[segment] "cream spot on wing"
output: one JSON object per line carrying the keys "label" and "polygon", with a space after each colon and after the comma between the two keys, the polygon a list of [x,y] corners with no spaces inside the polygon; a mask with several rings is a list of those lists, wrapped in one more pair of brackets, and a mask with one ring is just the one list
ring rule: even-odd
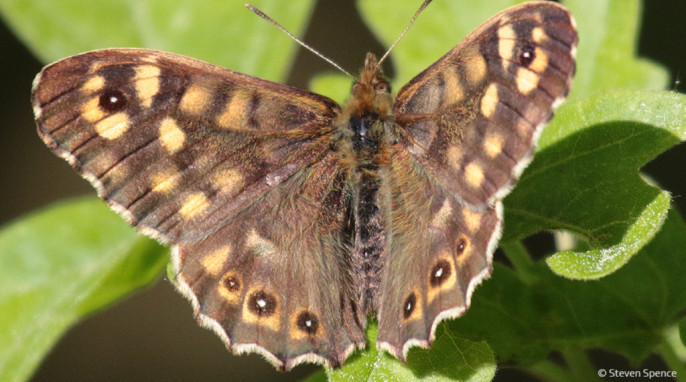
{"label": "cream spot on wing", "polygon": [[231,246],[225,245],[207,254],[205,254],[201,261],[202,265],[209,274],[216,277],[223,269],[223,267],[231,252]]}
{"label": "cream spot on wing", "polygon": [[207,84],[197,82],[190,85],[190,86],[185,92],[179,104],[180,109],[188,113],[194,114],[198,114],[202,113],[212,96],[212,91]]}
{"label": "cream spot on wing", "polygon": [[458,171],[461,171],[463,152],[457,145],[453,145],[448,148],[447,153],[448,164],[454,169]]}
{"label": "cream spot on wing", "polygon": [[502,152],[502,148],[504,143],[504,137],[501,135],[493,131],[487,133],[484,139],[483,146],[486,153],[490,158],[494,158],[500,153]]}
{"label": "cream spot on wing", "polygon": [[246,246],[254,251],[259,255],[269,255],[275,253],[275,247],[273,243],[259,235],[255,229],[253,228],[248,235],[246,239]]}
{"label": "cream spot on wing", "polygon": [[469,209],[465,207],[463,209],[463,216],[465,224],[467,228],[471,233],[475,233],[479,228],[481,224],[481,219],[482,215]]}
{"label": "cream spot on wing", "polygon": [[492,117],[494,113],[499,100],[497,87],[495,83],[491,83],[488,87],[481,100],[481,104],[480,106],[482,114],[488,118]]}
{"label": "cream spot on wing", "polygon": [[174,154],[184,146],[185,138],[185,133],[181,130],[176,122],[176,120],[170,117],[167,117],[161,121],[159,128],[159,137],[163,145],[169,154]]}
{"label": "cream spot on wing", "polygon": [[462,100],[464,96],[462,87],[459,82],[459,79],[455,71],[447,71],[443,73],[444,85],[444,92],[443,105],[449,105],[454,104]]}
{"label": "cream spot on wing", "polygon": [[135,86],[137,95],[144,107],[149,108],[152,104],[154,96],[159,92],[160,86],[160,70],[158,67],[151,65],[142,65],[135,68],[136,75],[135,76]]}
{"label": "cream spot on wing", "polygon": [[251,92],[244,90],[240,90],[236,89],[223,111],[218,118],[217,122],[222,128],[229,129],[240,129],[246,126],[250,104],[252,96]]}
{"label": "cream spot on wing", "polygon": [[539,27],[535,27],[532,31],[532,37],[535,42],[540,44],[548,39],[548,37],[543,28]]}
{"label": "cream spot on wing", "polygon": [[94,73],[98,71],[104,66],[105,66],[106,62],[104,62],[106,61],[96,60],[92,62],[89,67],[89,73]]}
{"label": "cream spot on wing", "polygon": [[516,82],[518,90],[522,93],[526,95],[538,87],[539,77],[536,73],[530,70],[523,68],[519,68],[517,72],[516,78]]}
{"label": "cream spot on wing", "polygon": [[233,195],[243,188],[244,184],[244,178],[238,169],[226,168],[220,170],[216,172],[213,176],[214,183],[218,186],[221,192],[227,195]]}
{"label": "cream spot on wing", "polygon": [[93,77],[92,77],[82,85],[81,90],[87,93],[91,93],[99,91],[103,88],[105,84],[105,80],[103,76],[98,75]]}
{"label": "cream spot on wing", "polygon": [[181,179],[181,175],[175,167],[173,168],[167,168],[164,170],[152,176],[152,192],[166,193],[176,189]]}
{"label": "cream spot on wing", "polygon": [[548,65],[548,57],[544,50],[538,47],[535,50],[535,57],[534,61],[530,63],[529,68],[535,72],[540,73],[544,72]]}
{"label": "cream spot on wing", "polygon": [[190,219],[197,216],[209,207],[209,203],[206,197],[203,192],[197,192],[188,196],[183,203],[179,211],[179,212],[183,219]]}
{"label": "cream spot on wing", "polygon": [[503,68],[507,70],[514,55],[517,37],[512,25],[506,25],[498,29],[499,45],[499,56],[501,57]]}
{"label": "cream spot on wing", "polygon": [[110,116],[96,123],[95,127],[97,134],[106,139],[111,140],[119,138],[122,134],[128,130],[129,126],[129,118],[127,114],[122,112]]}
{"label": "cream spot on wing", "polygon": [[452,207],[448,198],[446,198],[437,214],[433,217],[432,226],[439,228],[444,228],[448,220],[452,215]]}
{"label": "cream spot on wing", "polygon": [[101,110],[99,106],[99,97],[92,98],[81,107],[81,114],[83,118],[92,123],[102,120],[107,114]]}
{"label": "cream spot on wing", "polygon": [[484,174],[482,168],[473,161],[466,166],[465,171],[465,177],[467,182],[471,187],[476,188],[480,187],[482,183],[484,178]]}
{"label": "cream spot on wing", "polygon": [[516,132],[517,130],[518,135],[526,140],[530,139],[530,137],[533,131],[533,126],[525,119],[519,119],[517,123]]}
{"label": "cream spot on wing", "polygon": [[487,65],[484,57],[475,49],[472,54],[468,56],[468,63],[465,67],[467,79],[472,85],[475,85],[482,81],[485,78],[487,69]]}

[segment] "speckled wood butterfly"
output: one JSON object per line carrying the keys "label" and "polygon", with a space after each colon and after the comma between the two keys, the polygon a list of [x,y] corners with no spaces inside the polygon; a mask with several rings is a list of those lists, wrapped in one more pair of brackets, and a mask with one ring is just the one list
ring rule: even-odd
{"label": "speckled wood butterfly", "polygon": [[378,319],[378,347],[403,360],[411,346],[430,347],[439,321],[460,316],[468,309],[473,289],[489,275],[502,224],[502,200],[531,159],[538,136],[568,92],[574,71],[577,36],[573,19],[566,9],[552,2],[530,2],[498,13],[401,89],[394,100],[375,56],[369,53],[349,99],[342,107],[326,97],[242,74],[176,54],[140,49],[107,49],[80,54],[49,65],[36,77],[32,97],[39,134],[46,144],[90,181],[112,208],[143,233],[171,245],[176,287],[191,301],[201,324],[214,330],[233,352],[260,352],[279,368],[288,369],[304,361],[337,367],[356,349],[364,347],[367,319]]}

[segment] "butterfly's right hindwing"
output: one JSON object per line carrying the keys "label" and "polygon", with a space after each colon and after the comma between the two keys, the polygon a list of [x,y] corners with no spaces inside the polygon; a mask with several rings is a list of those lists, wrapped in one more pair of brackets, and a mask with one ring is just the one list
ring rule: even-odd
{"label": "butterfly's right hindwing", "polygon": [[330,146],[332,122],[340,109],[333,101],[309,92],[261,80],[179,55],[140,49],[109,49],[73,56],[46,67],[36,79],[32,96],[40,136],[57,153],[63,157],[97,188],[100,196],[131,223],[151,235],[169,242],[200,240],[225,224],[237,213],[300,169],[317,160]]}

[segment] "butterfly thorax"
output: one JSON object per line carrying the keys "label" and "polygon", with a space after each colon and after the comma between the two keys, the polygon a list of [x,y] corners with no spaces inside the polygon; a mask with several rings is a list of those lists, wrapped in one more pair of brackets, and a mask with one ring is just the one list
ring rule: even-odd
{"label": "butterfly thorax", "polygon": [[386,253],[386,228],[382,213],[384,206],[380,191],[386,166],[389,162],[388,147],[393,143],[392,130],[392,99],[390,93],[390,87],[381,70],[374,55],[369,52],[359,78],[352,87],[352,95],[345,105],[341,116],[340,125],[345,131],[348,142],[346,155],[349,159],[351,200],[350,210],[354,223],[351,240],[354,248],[352,253],[355,284],[361,313],[369,313],[377,310],[377,297]]}

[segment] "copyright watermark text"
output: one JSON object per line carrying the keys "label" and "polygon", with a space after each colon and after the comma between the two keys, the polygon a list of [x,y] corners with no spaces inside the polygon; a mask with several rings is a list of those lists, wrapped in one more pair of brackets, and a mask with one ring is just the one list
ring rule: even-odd
{"label": "copyright watermark text", "polygon": [[678,376],[676,371],[659,370],[651,370],[647,369],[639,370],[624,370],[614,369],[598,369],[598,376],[602,378],[645,378],[649,379],[670,378],[674,379]]}

